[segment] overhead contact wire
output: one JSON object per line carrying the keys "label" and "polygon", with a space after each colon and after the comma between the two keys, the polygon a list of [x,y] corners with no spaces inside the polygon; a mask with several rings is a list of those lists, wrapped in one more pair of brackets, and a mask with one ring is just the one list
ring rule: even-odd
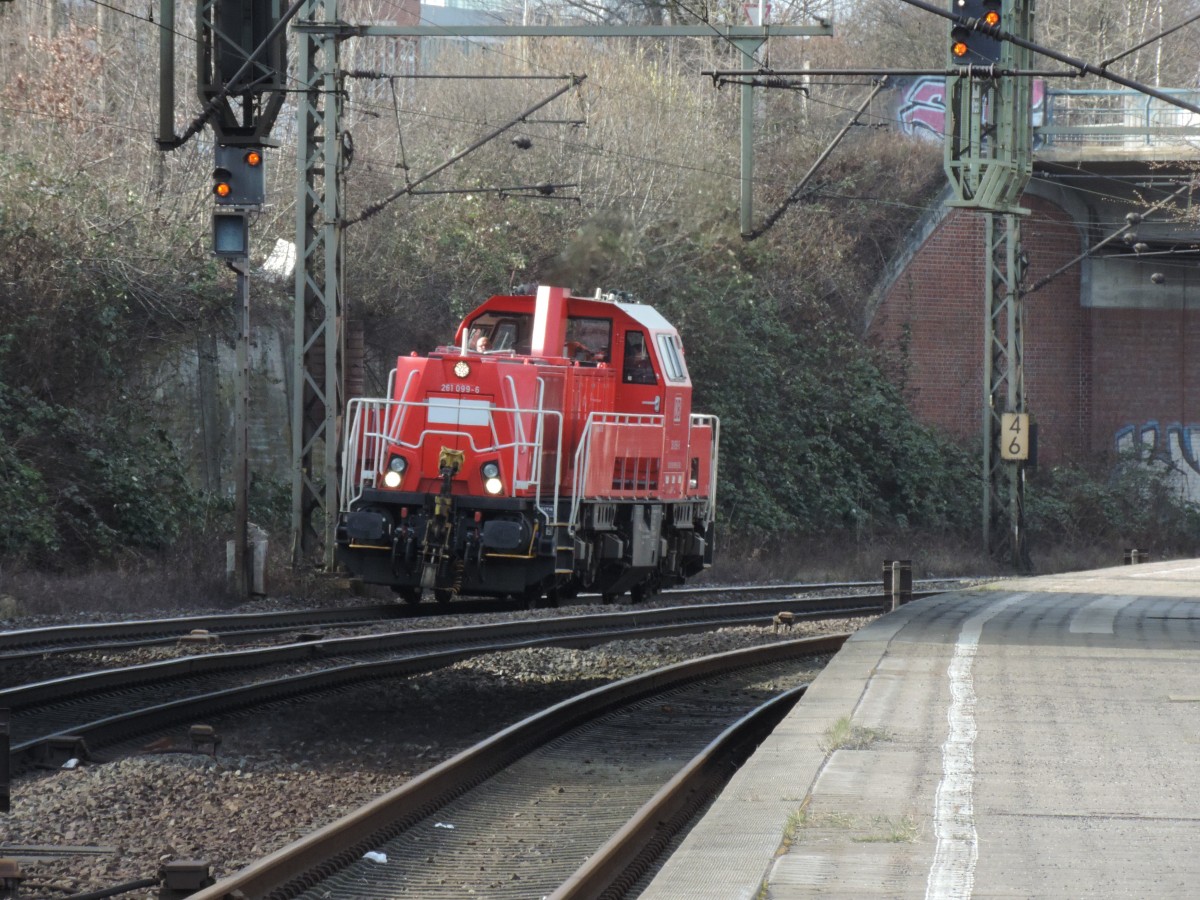
{"label": "overhead contact wire", "polygon": [[530,115],[582,83],[587,75],[571,75],[569,83],[527,109],[518,116],[489,133],[446,161],[387,197],[367,207],[357,216],[346,220],[345,225],[348,226],[372,217],[400,197],[412,193],[415,188],[524,120]]}

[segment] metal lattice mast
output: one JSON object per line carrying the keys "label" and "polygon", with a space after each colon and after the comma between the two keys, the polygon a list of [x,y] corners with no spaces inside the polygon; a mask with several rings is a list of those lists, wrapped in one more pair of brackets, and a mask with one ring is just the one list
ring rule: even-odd
{"label": "metal lattice mast", "polygon": [[297,31],[298,125],[297,255],[294,317],[292,451],[293,562],[299,566],[319,555],[327,568],[332,568],[334,547],[332,532],[338,509],[339,412],[342,407],[342,258],[340,93],[337,37],[332,30],[338,19],[337,0],[310,0],[299,17],[330,30]]}
{"label": "metal lattice mast", "polygon": [[[1029,562],[1024,531],[1024,458],[1004,451],[1001,439],[1006,415],[1028,423],[1024,379],[1021,283],[1024,268],[1019,217],[1029,212],[1018,204],[1032,171],[1030,81],[1022,77],[996,77],[989,67],[969,67],[959,76],[947,78],[947,126],[944,163],[954,196],[949,205],[981,210],[985,216],[985,313],[982,410],[983,538],[985,547],[993,549],[992,525],[1002,508],[1008,509],[1007,549],[1018,568]],[[1015,0],[1003,3],[1003,29],[1027,40],[1032,31],[1033,0]],[[1008,70],[1029,70],[1032,51],[1005,40],[999,49],[999,67]]]}
{"label": "metal lattice mast", "polygon": [[984,487],[983,506],[983,534],[985,546],[992,547],[992,523],[1006,506],[1008,510],[1007,547],[1015,564],[1024,568],[1028,555],[1024,532],[1024,470],[1020,460],[1006,458],[1000,449],[1004,433],[1002,422],[1004,413],[1027,414],[1024,378],[1023,340],[1023,307],[1020,288],[1023,267],[1020,240],[1021,218],[1013,214],[987,214],[985,218],[985,246],[987,250],[985,285],[987,316],[984,339],[983,458]]}

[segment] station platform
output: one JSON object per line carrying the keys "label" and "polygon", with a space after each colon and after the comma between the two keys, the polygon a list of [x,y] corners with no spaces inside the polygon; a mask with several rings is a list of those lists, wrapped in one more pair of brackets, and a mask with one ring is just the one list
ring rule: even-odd
{"label": "station platform", "polygon": [[1179,560],[1071,574],[1016,579],[912,602],[853,635],[767,741],[760,746],[641,896],[655,900],[786,900],[804,897],[888,897],[1151,898],[1200,896],[1200,560]]}

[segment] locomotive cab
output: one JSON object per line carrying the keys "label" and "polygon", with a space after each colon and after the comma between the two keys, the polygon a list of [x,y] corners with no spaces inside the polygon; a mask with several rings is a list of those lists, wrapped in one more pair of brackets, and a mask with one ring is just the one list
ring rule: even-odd
{"label": "locomotive cab", "polygon": [[696,573],[711,563],[719,424],[714,417],[691,413],[691,389],[678,332],[650,306],[571,296],[561,288],[540,287],[536,294],[492,296],[463,320],[450,343],[428,354],[398,357],[386,398],[351,400],[344,458],[346,465],[337,533],[338,561],[365,581],[390,585],[405,599],[416,602],[427,589],[442,601],[461,593],[511,596],[530,602],[591,589],[609,600],[628,592],[636,599]]}

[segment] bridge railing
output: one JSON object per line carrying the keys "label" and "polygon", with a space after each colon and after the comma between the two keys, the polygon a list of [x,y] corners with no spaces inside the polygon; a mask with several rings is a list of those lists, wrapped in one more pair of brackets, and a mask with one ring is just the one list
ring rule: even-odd
{"label": "bridge railing", "polygon": [[[1042,146],[1100,144],[1128,147],[1183,143],[1200,140],[1200,115],[1132,90],[1062,90],[1046,89],[1043,121],[1035,130]],[[1163,92],[1200,106],[1200,89],[1164,89]]]}

